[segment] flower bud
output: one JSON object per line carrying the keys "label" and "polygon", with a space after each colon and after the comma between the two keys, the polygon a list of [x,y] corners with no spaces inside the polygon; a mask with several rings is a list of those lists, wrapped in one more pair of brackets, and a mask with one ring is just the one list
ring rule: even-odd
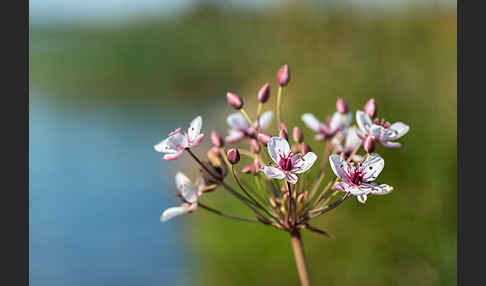
{"label": "flower bud", "polygon": [[304,155],[312,151],[311,147],[305,143],[302,143],[302,152]]}
{"label": "flower bud", "polygon": [[336,103],[336,108],[339,113],[344,114],[348,113],[349,110],[347,102],[344,99],[340,98],[339,98]]}
{"label": "flower bud", "polygon": [[240,160],[240,156],[239,151],[235,148],[231,148],[227,153],[227,158],[229,162],[233,165],[237,164]]}
{"label": "flower bud", "polygon": [[248,174],[252,172],[251,168],[252,170],[252,166],[251,165],[247,165],[243,167],[241,171],[243,172],[241,173]]}
{"label": "flower bud", "polygon": [[376,142],[374,137],[370,135],[368,135],[365,139],[364,144],[364,148],[367,153],[371,153],[375,151],[376,147]]}
{"label": "flower bud", "polygon": [[280,87],[283,87],[287,85],[290,79],[290,77],[288,65],[285,65],[280,68],[280,69],[277,76],[277,80]]}
{"label": "flower bud", "polygon": [[304,203],[303,202],[307,197],[307,191],[304,192],[298,195],[297,199],[297,203],[300,204]]}
{"label": "flower bud", "polygon": [[376,116],[377,110],[375,100],[373,97],[372,99],[368,100],[366,104],[365,103],[364,111],[370,118],[374,118]]}
{"label": "flower bud", "polygon": [[274,197],[270,197],[269,200],[269,202],[272,208],[277,208],[277,206],[278,206],[275,198]]}
{"label": "flower bud", "polygon": [[265,83],[261,89],[259,90],[258,95],[258,101],[262,103],[266,103],[268,100],[270,96],[270,87],[269,83]]}
{"label": "flower bud", "polygon": [[258,153],[260,150],[260,146],[257,140],[252,138],[251,140],[250,138],[250,150],[255,153]]}
{"label": "flower bud", "polygon": [[288,132],[284,129],[280,129],[279,133],[279,137],[284,138],[282,139],[288,140]]}
{"label": "flower bud", "polygon": [[233,93],[229,92],[228,92],[226,96],[227,98],[228,103],[234,108],[238,110],[242,108],[243,106],[243,102],[241,98],[237,95]]}
{"label": "flower bud", "polygon": [[262,144],[266,146],[267,145],[269,140],[271,139],[271,135],[264,133],[258,133],[257,138]]}
{"label": "flower bud", "polygon": [[302,143],[303,141],[303,135],[299,127],[295,126],[293,129],[293,140],[298,143]]}
{"label": "flower bud", "polygon": [[286,125],[282,122],[280,124],[280,129],[284,129],[288,134],[288,129]]}
{"label": "flower bud", "polygon": [[211,140],[213,145],[217,147],[223,147],[224,145],[224,141],[220,134],[215,131],[212,131],[211,134]]}

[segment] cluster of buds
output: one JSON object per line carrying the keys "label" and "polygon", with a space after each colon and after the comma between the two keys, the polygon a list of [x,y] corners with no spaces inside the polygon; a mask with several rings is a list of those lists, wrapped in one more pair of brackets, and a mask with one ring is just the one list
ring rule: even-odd
{"label": "cluster of buds", "polygon": [[[211,212],[228,218],[262,223],[291,233],[301,229],[305,229],[328,236],[327,232],[310,225],[311,220],[334,209],[351,196],[355,196],[360,203],[365,203],[370,195],[388,195],[394,188],[386,184],[379,184],[375,182],[384,168],[384,159],[377,153],[378,143],[387,148],[399,148],[402,144],[394,142],[409,131],[409,126],[401,122],[391,123],[378,117],[375,99],[370,99],[362,109],[353,113],[345,100],[341,98],[337,100],[334,113],[326,117],[316,116],[311,113],[304,113],[301,117],[304,124],[315,133],[311,141],[305,141],[301,127],[294,126],[289,137],[289,130],[282,120],[280,114],[284,88],[288,86],[290,78],[289,68],[286,64],[278,71],[277,82],[276,129],[270,128],[275,113],[271,110],[263,110],[271,95],[271,83],[265,83],[257,92],[258,108],[252,118],[244,108],[243,98],[232,92],[228,92],[225,97],[228,103],[235,111],[227,117],[228,133],[225,137],[215,131],[211,132],[212,147],[207,153],[207,160],[201,159],[190,150],[196,148],[204,137],[201,133],[202,121],[200,115],[190,123],[187,132],[183,133],[180,128],[170,133],[168,137],[154,146],[156,151],[165,153],[164,160],[175,160],[185,152],[191,156],[199,166],[201,175],[193,183],[183,174],[179,172],[176,176],[176,184],[182,205],[165,210],[161,217],[162,222],[183,213],[192,213],[199,207]],[[217,210],[201,202],[204,194],[217,189],[224,189],[249,208],[254,217],[240,217]],[[335,175],[327,183],[323,183],[325,171],[329,166]],[[357,125],[352,125],[354,117]],[[315,171],[315,176],[308,175]],[[326,118],[322,122],[319,118]]]}

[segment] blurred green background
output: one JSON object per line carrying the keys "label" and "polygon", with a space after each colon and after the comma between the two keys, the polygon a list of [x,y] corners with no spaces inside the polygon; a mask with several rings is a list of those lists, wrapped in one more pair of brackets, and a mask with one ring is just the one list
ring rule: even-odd
{"label": "blurred green background", "polygon": [[[242,96],[249,112],[255,114],[257,90],[267,81],[272,85],[272,97],[266,108],[275,108],[276,74],[282,64],[290,64],[291,80],[284,94],[282,116],[288,127],[300,124],[307,139],[313,136],[300,120],[301,113],[312,112],[322,119],[335,110],[335,101],[339,96],[347,100],[352,110],[360,109],[371,96],[377,100],[379,116],[392,121],[403,121],[411,126],[411,132],[401,139],[403,147],[397,150],[377,150],[387,162],[379,181],[395,186],[396,192],[388,196],[371,197],[364,206],[352,199],[330,213],[315,220],[314,224],[335,235],[333,240],[303,231],[304,244],[314,285],[456,285],[456,76],[456,7],[448,1],[431,5],[403,4],[398,6],[309,2],[245,8],[238,5],[221,5],[209,1],[174,16],[149,17],[100,25],[85,25],[75,21],[60,25],[30,25],[30,73],[31,107],[46,104],[58,111],[69,107],[79,111],[80,120],[114,109],[128,122],[123,130],[134,136],[147,136],[122,152],[135,160],[140,149],[150,154],[148,163],[164,181],[164,188],[151,191],[165,193],[153,218],[153,227],[160,230],[162,240],[165,235],[174,237],[183,256],[178,263],[191,269],[170,279],[176,285],[298,285],[298,280],[288,234],[256,224],[229,221],[200,210],[194,214],[161,225],[158,221],[160,211],[179,202],[171,196],[175,190],[171,179],[179,168],[192,175],[196,174],[196,166],[185,158],[176,162],[160,162],[160,154],[154,153],[151,146],[174,128],[201,114],[205,121],[202,130],[208,135],[212,128],[226,134],[225,117],[232,112],[225,100],[226,91],[234,91]],[[222,190],[207,195],[203,201],[222,210],[242,215],[251,214]],[[157,135],[141,131],[147,125],[160,127]],[[210,143],[206,140],[196,152],[203,156]],[[320,155],[324,146],[311,142],[312,149]],[[49,285],[49,277],[40,276],[38,285]],[[133,173],[141,181],[148,170]],[[153,254],[159,252],[163,260],[165,249],[152,249]],[[97,161],[106,161],[101,148]],[[144,237],[138,237],[136,243],[145,244]],[[141,190],[132,199],[145,196]],[[130,124],[132,118],[137,118],[137,124]]]}

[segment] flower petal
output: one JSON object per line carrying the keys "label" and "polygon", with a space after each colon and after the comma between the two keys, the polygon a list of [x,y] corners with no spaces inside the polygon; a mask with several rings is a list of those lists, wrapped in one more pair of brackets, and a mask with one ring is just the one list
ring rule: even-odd
{"label": "flower petal", "polygon": [[350,127],[346,135],[345,148],[350,150],[354,150],[360,144],[361,140],[359,136],[357,134],[357,128],[355,127]]}
{"label": "flower petal", "polygon": [[319,132],[320,127],[321,123],[320,122],[313,114],[309,113],[304,113],[301,118],[304,122],[307,127],[311,129],[315,132]]}
{"label": "flower petal", "polygon": [[287,158],[290,154],[290,147],[287,141],[284,139],[280,137],[272,137],[267,144],[268,152],[273,161],[277,164],[279,164],[280,159],[283,158]]}
{"label": "flower petal", "polygon": [[365,134],[368,134],[368,131],[372,124],[372,122],[368,115],[362,111],[360,110],[359,109],[356,113],[356,121],[361,132]]}
{"label": "flower petal", "polygon": [[298,180],[298,176],[290,172],[287,172],[285,175],[285,179],[288,183],[292,184],[296,184]]}
{"label": "flower petal", "polygon": [[382,184],[378,185],[373,183],[370,184],[373,186],[370,193],[374,195],[385,195],[391,193],[394,189],[393,187],[386,184]]}
{"label": "flower petal", "polygon": [[180,151],[175,152],[177,153],[172,153],[164,155],[163,159],[168,161],[177,159],[183,154],[184,150],[180,150]]}
{"label": "flower petal", "polygon": [[242,131],[249,129],[251,127],[250,124],[244,116],[240,113],[233,113],[227,117],[227,122],[230,127],[235,130]]}
{"label": "flower petal", "polygon": [[184,204],[178,207],[172,207],[165,210],[162,214],[160,218],[161,222],[164,222],[170,219],[180,215],[184,214],[188,212],[188,209],[187,204]]}
{"label": "flower petal", "polygon": [[201,131],[202,125],[202,118],[201,116],[197,116],[197,117],[193,119],[189,126],[188,131],[188,138],[190,143],[195,142],[197,137],[199,136]]}
{"label": "flower petal", "polygon": [[396,135],[394,136],[392,140],[395,140],[401,137],[407,133],[409,132],[410,127],[404,123],[400,122],[395,122],[397,123],[392,124],[389,128],[396,131]]}
{"label": "flower petal", "polygon": [[384,147],[389,148],[400,148],[402,146],[401,143],[397,142],[385,141],[381,141],[381,143]]}
{"label": "flower petal", "polygon": [[178,172],[175,177],[175,180],[177,188],[179,192],[182,196],[186,202],[193,203],[197,202],[198,197],[197,195],[197,191],[195,187],[187,176],[181,172]]}
{"label": "flower petal", "polygon": [[372,153],[360,166],[361,171],[362,169],[363,175],[363,182],[370,182],[375,180],[383,170],[385,164],[384,159],[377,154],[376,153]]}
{"label": "flower petal", "polygon": [[330,121],[329,126],[332,132],[333,131],[343,129],[346,123],[346,116],[338,112],[335,112],[332,116]]}
{"label": "flower petal", "polygon": [[317,159],[317,155],[313,152],[309,152],[306,154],[296,162],[291,171],[292,172],[298,174],[305,172],[310,168],[311,168],[314,163]]}
{"label": "flower petal", "polygon": [[232,129],[229,130],[229,135],[225,137],[225,141],[228,143],[234,143],[239,141],[245,137],[245,135],[243,132]]}
{"label": "flower petal", "polygon": [[260,115],[259,120],[260,129],[266,129],[269,125],[270,124],[273,117],[273,112],[271,111],[267,111],[265,112],[264,112]]}
{"label": "flower petal", "polygon": [[330,164],[332,169],[335,174],[335,175],[344,180],[346,180],[350,179],[350,174],[354,168],[342,158],[338,155],[334,154],[329,157]]}
{"label": "flower petal", "polygon": [[281,179],[285,178],[285,173],[279,169],[272,166],[264,166],[262,170],[267,177],[275,179]]}
{"label": "flower petal", "polygon": [[192,141],[191,141],[188,147],[189,147],[193,148],[198,146],[202,141],[204,137],[204,134],[200,134]]}

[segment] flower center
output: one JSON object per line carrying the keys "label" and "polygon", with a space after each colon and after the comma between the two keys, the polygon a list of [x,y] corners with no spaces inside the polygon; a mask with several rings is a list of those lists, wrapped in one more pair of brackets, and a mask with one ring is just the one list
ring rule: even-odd
{"label": "flower center", "polygon": [[361,164],[359,164],[355,169],[353,173],[351,175],[350,182],[354,184],[355,185],[359,185],[362,183],[365,172],[364,173],[362,168],[361,170]]}
{"label": "flower center", "polygon": [[293,168],[292,167],[291,154],[290,153],[287,157],[283,157],[281,154],[280,156],[279,166],[282,170],[289,171]]}

